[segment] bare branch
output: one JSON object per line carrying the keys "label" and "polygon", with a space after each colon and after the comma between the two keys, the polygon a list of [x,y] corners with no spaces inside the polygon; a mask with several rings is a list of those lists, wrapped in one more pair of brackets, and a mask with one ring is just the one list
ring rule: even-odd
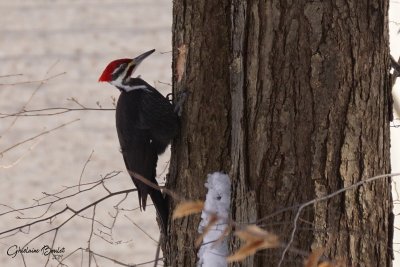
{"label": "bare branch", "polygon": [[[58,230],[60,229],[56,229],[54,235],[51,246],[50,247],[51,251],[52,250],[54,249],[54,245],[58,234]],[[51,253],[53,252],[50,252],[47,257],[47,260],[45,264],[45,267],[47,266],[50,260],[50,256],[55,254]]]}
{"label": "bare branch", "polygon": [[34,148],[40,143],[41,139],[38,140],[24,152],[21,156],[11,163],[7,165],[0,165],[0,168],[4,169],[8,169],[13,167],[17,165],[20,161],[33,151]]}
{"label": "bare branch", "polygon": [[44,131],[36,135],[25,140],[19,142],[11,146],[0,152],[0,156],[1,156],[5,155],[3,154],[18,146],[25,143],[33,140],[39,137],[50,133],[66,126],[75,122],[79,121],[81,119],[76,119],[65,123],[64,123],[56,127],[49,130]]}
{"label": "bare branch", "polygon": [[[57,75],[46,78],[40,81],[40,83],[31,94],[30,96],[24,105],[21,107],[20,112],[26,109],[26,108],[32,100],[33,98],[36,94],[42,87],[47,81],[55,78],[61,75],[62,74],[57,74]],[[0,138],[5,134],[10,131],[10,129],[14,126],[18,119],[18,117],[15,117],[8,127],[5,130],[0,136]],[[47,70],[46,75],[48,74],[55,65],[57,62],[54,64]],[[13,85],[15,85],[14,83]]]}
{"label": "bare branch", "polygon": [[22,76],[25,74],[9,74],[7,75],[0,75],[0,78],[5,78],[18,76]]}
{"label": "bare branch", "polygon": [[34,109],[30,110],[22,110],[18,112],[14,113],[0,113],[0,119],[4,118],[13,117],[27,117],[48,116],[53,116],[62,114],[75,111],[115,111],[115,108],[75,108],[59,107],[55,107],[53,108]]}
{"label": "bare branch", "polygon": [[157,175],[157,178],[161,178],[161,177],[165,172],[166,174],[166,170],[167,171],[170,164],[170,160],[168,160],[165,164],[163,169],[160,174]]}
{"label": "bare branch", "polygon": [[78,251],[81,251],[82,255],[86,252],[92,255],[94,255],[101,258],[106,259],[110,261],[115,264],[121,265],[122,266],[131,267],[138,266],[146,264],[153,262],[153,261],[137,264],[129,264],[121,262],[117,260],[104,255],[102,255],[91,250],[86,249],[82,248],[78,248],[72,252],[65,257],[63,259],[60,263],[64,261],[68,258],[74,254]]}
{"label": "bare branch", "polygon": [[84,109],[88,108],[86,107],[77,100],[76,98],[72,97],[70,98],[68,98],[66,99],[75,103],[79,106]]}
{"label": "bare branch", "polygon": [[[15,212],[13,211],[20,213],[22,215],[24,214],[20,211],[8,205],[4,204],[1,204],[0,202],[0,206],[3,206],[8,208],[12,211],[10,212]],[[0,215],[1,217],[1,213]]]}
{"label": "bare branch", "polygon": [[77,185],[79,185],[78,190],[81,191],[81,183],[84,172],[86,168],[86,167],[90,161],[94,152],[94,150],[92,150],[82,169],[79,180],[79,184]]}
{"label": "bare branch", "polygon": [[117,203],[118,204],[114,206],[114,208],[116,211],[116,212],[115,216],[114,216],[109,213],[110,217],[114,219],[113,220],[112,224],[110,228],[112,234],[112,230],[115,225],[116,221],[120,211],[119,206],[120,205],[127,199],[128,194],[127,194]]}
{"label": "bare branch", "polygon": [[297,212],[293,221],[293,227],[289,241],[285,247],[285,248],[282,253],[280,261],[278,265],[278,267],[280,267],[282,264],[286,254],[294,240],[294,237],[297,230],[297,222],[298,222],[301,211],[306,207],[314,204],[318,202],[324,201],[336,196],[342,193],[359,187],[367,183],[383,179],[384,178],[388,178],[396,176],[400,176],[400,173],[395,173],[393,174],[385,174],[372,177],[358,182],[349,186],[345,187],[330,194],[311,200],[300,205],[300,206]]}
{"label": "bare branch", "polygon": [[91,229],[88,241],[88,245],[87,249],[89,252],[89,256],[88,260],[89,264],[89,267],[91,266],[91,262],[92,254],[90,251],[91,251],[91,240],[93,236],[94,228],[95,217],[96,211],[96,207],[98,206],[94,205],[93,210],[92,220]]}
{"label": "bare branch", "polygon": [[172,88],[172,84],[171,83],[163,82],[159,80],[157,82],[161,84],[171,86]]}
{"label": "bare branch", "polygon": [[125,219],[126,218],[141,231],[152,240],[157,244],[158,244],[158,241],[156,240],[141,227],[137,224],[131,219],[128,216],[124,215]]}
{"label": "bare branch", "polygon": [[[26,81],[11,83],[0,83],[0,86],[12,86],[24,84],[40,83],[40,85],[42,85],[49,81],[53,79],[61,76],[66,74],[68,72],[63,72],[56,74],[47,78],[46,78],[39,80],[34,80]],[[48,70],[47,73],[49,72]]]}
{"label": "bare branch", "polygon": [[[26,227],[30,227],[31,226],[39,223],[45,221],[49,220],[56,217],[57,216],[67,211],[68,210],[70,210],[71,209],[67,206],[62,210],[50,216],[40,219],[37,220],[33,222],[29,223],[17,227],[11,228],[13,229],[6,230],[2,232],[0,232],[0,236],[7,233],[22,229]],[[73,212],[75,212],[74,210]]]}
{"label": "bare branch", "polygon": [[161,247],[161,242],[162,236],[160,235],[157,247],[155,258],[153,267],[157,267],[158,263],[159,258],[160,260],[159,256]]}
{"label": "bare branch", "polygon": [[51,207],[52,207],[53,203],[50,203],[46,209],[41,215],[33,217],[24,217],[18,216],[15,218],[20,219],[37,219],[41,218],[47,214]]}
{"label": "bare branch", "polygon": [[[45,221],[50,220],[67,211],[72,211],[70,212],[75,213],[57,227],[50,230],[44,233],[46,233],[60,228],[64,225],[70,220],[82,212],[90,208],[107,199],[118,195],[125,194],[137,191],[137,189],[126,189],[128,190],[117,191],[107,195],[97,200],[78,210],[75,210],[67,206],[63,209],[49,216],[29,223],[7,230],[0,232],[0,236],[1,235],[17,230],[37,224]],[[33,241],[32,239],[29,243]]]}
{"label": "bare branch", "polygon": [[[89,191],[102,184],[103,180],[110,179],[116,176],[122,172],[118,171],[112,171],[100,180],[84,184],[81,184],[81,186],[92,186],[90,187],[76,192],[66,196],[60,197],[59,197],[55,200],[43,203],[39,203],[50,196],[54,196],[62,193],[66,191],[74,188],[79,187],[79,185],[69,186],[58,192],[53,194],[49,194],[45,193],[45,197],[35,200],[36,204],[32,206],[22,208],[14,209],[1,213],[0,212],[0,217],[9,213],[16,212],[22,213],[21,211],[53,204],[59,201],[76,196],[77,195],[84,192]],[[7,205],[1,204],[2,205],[6,206]]]}
{"label": "bare branch", "polygon": [[60,59],[58,59],[47,69],[46,74],[46,75],[50,73],[53,68],[60,62]]}

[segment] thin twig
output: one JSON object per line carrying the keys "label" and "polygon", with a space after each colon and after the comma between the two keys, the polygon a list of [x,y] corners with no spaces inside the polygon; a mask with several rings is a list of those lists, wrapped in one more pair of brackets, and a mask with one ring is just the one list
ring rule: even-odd
{"label": "thin twig", "polygon": [[106,259],[114,263],[122,266],[131,267],[147,264],[149,263],[149,262],[137,264],[128,264],[121,262],[117,260],[104,255],[99,254],[91,250],[87,251],[89,250],[82,248],[78,248],[72,252],[65,257],[61,262],[65,261],[68,258],[78,251],[81,251],[83,256],[84,251],[85,252],[86,252],[96,256],[99,257]]}
{"label": "thin twig", "polygon": [[97,205],[94,205],[93,210],[92,220],[91,229],[88,241],[88,246],[87,250],[89,251],[89,267],[91,266],[91,261],[92,255],[90,251],[91,251],[91,240],[93,236],[94,229],[94,225],[95,219],[96,209]]}
{"label": "thin twig", "polygon": [[154,263],[153,267],[157,267],[160,253],[161,244],[162,234],[161,236],[160,234],[159,239],[156,252]]}
{"label": "thin twig", "polygon": [[[56,229],[54,235],[51,246],[50,247],[51,250],[50,251],[54,249],[54,245],[58,234],[58,229]],[[45,266],[46,267],[48,264],[50,260],[50,256],[54,254],[50,253],[49,252]]]}
{"label": "thin twig", "polygon": [[385,174],[376,176],[363,180],[351,185],[338,190],[330,194],[311,200],[300,205],[300,206],[297,212],[293,221],[293,228],[290,237],[289,241],[285,247],[281,255],[281,258],[279,262],[278,267],[280,267],[284,259],[286,254],[294,240],[294,237],[297,230],[297,224],[301,211],[306,207],[310,205],[314,204],[318,202],[327,200],[340,194],[349,190],[357,188],[367,183],[382,179],[383,178],[387,178],[396,176],[400,176],[400,173],[395,173],[393,174]]}
{"label": "thin twig", "polygon": [[81,183],[83,175],[87,166],[91,159],[94,152],[94,150],[92,150],[82,169],[79,179],[78,190],[81,191]]}
{"label": "thin twig", "polygon": [[[20,211],[8,205],[4,204],[1,204],[0,202],[0,206],[3,206],[8,208],[12,211],[10,212],[15,212],[13,211],[20,213],[22,215],[24,214]],[[0,215],[1,217],[1,213]]]}
{"label": "thin twig", "polygon": [[14,77],[17,76],[22,76],[25,74],[9,74],[7,75],[0,75],[0,78]]}
{"label": "thin twig", "polygon": [[130,218],[126,215],[123,216],[126,218],[141,231],[152,240],[157,244],[158,244],[158,241],[156,240],[141,227],[137,224]]}
{"label": "thin twig", "polygon": [[43,84],[50,80],[66,74],[68,72],[62,72],[55,75],[51,76],[50,77],[39,80],[24,81],[20,82],[10,83],[0,83],[0,86],[13,86],[17,85],[26,84],[38,83]]}
{"label": "thin twig", "polygon": [[33,140],[39,137],[50,133],[66,126],[75,122],[79,121],[81,119],[76,119],[65,123],[64,123],[56,127],[49,130],[44,131],[36,135],[25,140],[19,142],[11,146],[0,152],[0,156],[1,156],[5,155],[3,154],[18,146],[25,143]]}
{"label": "thin twig", "polygon": [[50,203],[46,209],[41,215],[33,217],[25,217],[17,216],[16,219],[23,219],[27,220],[25,219],[33,220],[41,218],[46,215],[49,211],[53,204],[54,203]]}
{"label": "thin twig", "polygon": [[161,174],[157,175],[157,178],[161,178],[161,177],[167,170],[170,164],[170,160],[168,160],[165,164],[164,168],[163,169],[160,173]]}
{"label": "thin twig", "polygon": [[[76,196],[77,195],[84,192],[89,191],[100,185],[101,185],[102,181],[113,178],[114,177],[121,173],[120,171],[112,171],[100,180],[80,185],[91,186],[89,188],[81,190],[66,196],[60,197],[56,200],[51,201],[43,203],[39,202],[51,196],[56,195],[63,193],[67,190],[74,189],[72,188],[78,187],[78,185],[70,186],[56,193],[52,194],[45,194],[45,197],[35,200],[36,204],[32,206],[22,208],[14,209],[1,213],[0,212],[0,216],[7,215],[5,214],[16,212],[22,213],[21,211],[27,210],[48,205],[53,204],[59,201]],[[7,206],[3,204],[0,204],[5,206]]]}
{"label": "thin twig", "polygon": [[9,229],[2,232],[0,232],[0,236],[1,235],[17,230],[37,224],[41,222],[47,221],[52,219],[58,216],[67,211],[71,211],[74,214],[57,227],[46,232],[48,232],[53,230],[59,228],[64,225],[70,220],[77,215],[91,207],[92,207],[103,201],[107,199],[118,195],[125,194],[137,191],[137,189],[126,189],[128,190],[117,191],[107,195],[97,200],[78,210],[75,210],[67,206],[63,209],[49,216],[29,223]]}
{"label": "thin twig", "polygon": [[[75,111],[115,111],[115,108],[75,108],[59,107],[55,107],[53,108],[34,109],[30,110],[23,110],[19,112],[13,113],[0,113],[0,119],[4,118],[13,117],[27,117],[48,116],[53,116],[62,114]],[[53,112],[51,113],[41,113],[43,112]]]}
{"label": "thin twig", "polygon": [[[27,101],[25,103],[20,109],[20,112],[26,109],[26,108],[32,100],[33,98],[36,94],[42,87],[47,81],[55,78],[61,75],[62,74],[59,74],[43,79],[40,83],[34,90],[31,94]],[[18,119],[18,117],[15,117],[8,127],[4,130],[4,131],[0,136],[0,138],[5,134],[9,132],[13,126],[14,126]],[[48,70],[47,69],[46,75],[50,72],[55,65],[54,63]]]}
{"label": "thin twig", "polygon": [[68,98],[66,99],[75,103],[79,106],[84,109],[88,108],[86,107],[77,100],[76,98],[72,97],[70,98]]}
{"label": "thin twig", "polygon": [[40,143],[41,139],[40,139],[37,141],[24,152],[21,156],[11,163],[7,165],[0,165],[0,168],[3,169],[8,169],[13,167],[17,165],[23,159],[29,154],[31,153],[36,146]]}
{"label": "thin twig", "polygon": [[127,199],[128,195],[127,193],[117,204],[117,205],[114,206],[114,208],[116,211],[116,212],[115,216],[114,216],[109,213],[110,217],[114,219],[113,220],[112,224],[110,228],[110,230],[111,234],[114,227],[118,216],[120,212],[119,205],[120,205]]}
{"label": "thin twig", "polygon": [[158,83],[170,86],[172,87],[172,84],[171,83],[163,82],[159,80],[158,79]]}

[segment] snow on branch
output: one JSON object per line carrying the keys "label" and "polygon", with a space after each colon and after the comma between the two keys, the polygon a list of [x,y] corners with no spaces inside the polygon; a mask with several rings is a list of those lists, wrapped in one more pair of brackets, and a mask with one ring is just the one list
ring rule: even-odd
{"label": "snow on branch", "polygon": [[228,255],[228,247],[227,240],[223,238],[223,236],[228,226],[228,218],[230,210],[231,184],[229,176],[223,173],[215,172],[208,175],[207,182],[205,185],[208,189],[208,191],[203,211],[201,215],[202,219],[199,226],[199,233],[203,234],[203,242],[198,254],[199,259],[198,266],[207,267],[222,267],[227,266],[226,256]]}

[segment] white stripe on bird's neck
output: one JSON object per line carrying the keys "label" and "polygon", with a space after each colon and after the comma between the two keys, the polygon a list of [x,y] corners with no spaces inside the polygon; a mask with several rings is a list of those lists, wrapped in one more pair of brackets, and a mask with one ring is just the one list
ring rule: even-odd
{"label": "white stripe on bird's neck", "polygon": [[129,86],[125,85],[125,86],[119,88],[122,88],[125,92],[129,92],[135,90],[139,90],[139,89],[143,90],[147,90],[148,92],[147,86],[143,85],[139,85]]}
{"label": "white stripe on bird's neck", "polygon": [[126,68],[126,70],[120,75],[119,75],[117,79],[110,82],[110,83],[120,89],[124,90],[125,92],[129,92],[135,90],[148,90],[146,85],[129,85],[124,81],[130,79],[130,77],[125,78],[127,75],[126,71],[127,73],[128,68]]}

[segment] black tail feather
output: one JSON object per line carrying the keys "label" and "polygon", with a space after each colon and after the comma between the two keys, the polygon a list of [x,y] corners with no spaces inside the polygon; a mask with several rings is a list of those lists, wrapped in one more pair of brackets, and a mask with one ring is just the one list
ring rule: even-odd
{"label": "black tail feather", "polygon": [[156,209],[157,214],[160,221],[161,227],[162,232],[166,235],[167,234],[168,220],[169,207],[168,204],[168,196],[164,197],[162,193],[158,190],[154,190],[156,189],[150,191],[150,196]]}
{"label": "black tail feather", "polygon": [[[164,197],[160,190],[155,189],[148,186],[143,183],[132,178],[137,189],[140,209],[144,211],[146,210],[146,205],[148,194],[151,198],[156,210],[158,218],[159,218],[161,231],[165,234],[167,233],[168,219],[169,208],[168,203],[168,197],[166,196]],[[153,183],[158,186],[157,182]]]}

